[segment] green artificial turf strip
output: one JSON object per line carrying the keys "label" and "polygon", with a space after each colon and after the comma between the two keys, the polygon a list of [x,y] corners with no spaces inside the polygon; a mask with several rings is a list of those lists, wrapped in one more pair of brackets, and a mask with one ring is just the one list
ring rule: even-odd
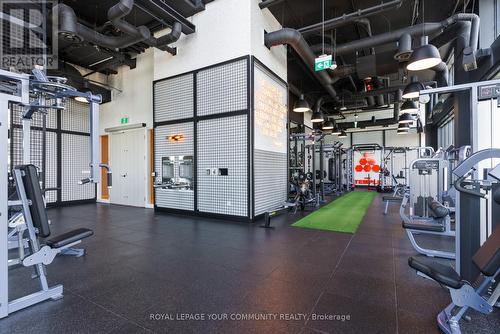
{"label": "green artificial turf strip", "polygon": [[365,214],[377,194],[374,192],[356,191],[347,194],[322,207],[291,225],[296,227],[323,230],[350,233],[355,233]]}

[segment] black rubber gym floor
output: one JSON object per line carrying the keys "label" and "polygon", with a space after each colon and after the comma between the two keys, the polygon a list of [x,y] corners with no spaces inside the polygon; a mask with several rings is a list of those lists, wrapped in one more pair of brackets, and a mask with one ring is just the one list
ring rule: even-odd
{"label": "black rubber gym floor", "polygon": [[[288,226],[301,215],[280,216],[273,221],[274,231],[248,224],[164,214],[154,214],[153,210],[101,204],[49,209],[53,233],[57,234],[76,227],[90,227],[96,234],[83,242],[88,253],[84,258],[59,257],[47,268],[50,284],[64,283],[65,297],[57,301],[48,301],[11,315],[0,321],[0,333],[141,333],[149,331],[167,333],[438,333],[434,316],[449,302],[449,293],[434,282],[418,277],[407,265],[407,258],[415,253],[406,238],[394,207],[390,216],[382,216],[383,204],[379,195],[372,205],[355,235],[295,228]],[[24,268],[16,268],[10,274],[9,280],[11,299],[36,290],[36,281],[30,279],[31,271]],[[498,313],[480,321],[483,332],[491,332],[500,322]],[[210,314],[231,317],[258,315],[268,320],[207,320]],[[183,314],[203,314],[206,320],[168,320],[166,314],[178,319]],[[312,314],[337,316],[336,320],[312,319]],[[464,329],[472,333],[479,329],[466,325]],[[473,321],[478,320],[476,314],[472,313]],[[295,319],[281,320],[292,315]]]}

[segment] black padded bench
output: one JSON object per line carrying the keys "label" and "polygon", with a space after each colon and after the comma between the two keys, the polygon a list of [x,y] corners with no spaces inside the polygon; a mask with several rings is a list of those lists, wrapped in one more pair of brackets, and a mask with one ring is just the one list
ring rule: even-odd
{"label": "black padded bench", "polygon": [[[440,283],[452,288],[457,289],[467,284],[453,268],[434,262],[423,256],[418,256],[416,257],[409,257],[408,262],[409,266],[417,271],[421,272]],[[476,266],[485,277],[494,277],[499,270],[500,266],[500,225],[473,256],[473,261]]]}
{"label": "black padded bench", "polygon": [[448,266],[429,260],[429,258],[425,256],[421,256],[417,257],[411,257],[407,260],[410,267],[430,277],[439,283],[453,288],[458,289],[465,284],[462,280],[460,276],[452,267]]}
{"label": "black padded bench", "polygon": [[53,248],[60,248],[69,244],[88,237],[93,235],[93,231],[89,229],[85,228],[77,228],[77,229],[67,232],[49,239],[45,240],[45,244]]}
{"label": "black padded bench", "polygon": [[[460,333],[460,327],[459,322],[469,308],[471,308],[483,314],[489,314],[493,312],[493,307],[498,301],[500,294],[500,285],[495,286],[495,277],[500,275],[500,226],[497,226],[492,234],[474,255],[472,259],[474,264],[480,271],[482,275],[482,280],[478,287],[474,288],[471,284],[462,278],[452,267],[435,262],[424,256],[412,257],[408,259],[409,266],[414,269],[448,288],[449,289],[452,301],[437,317],[438,325],[444,333]],[[485,293],[491,288],[492,290],[491,294]]]}
{"label": "black padded bench", "polygon": [[[14,167],[22,172],[22,181],[27,199],[31,201],[29,209],[33,225],[37,230],[38,237],[46,238],[50,236],[51,232],[40,185],[36,167],[30,164],[28,165],[21,165]],[[79,228],[51,238],[45,241],[46,245],[56,249],[60,248],[79,241],[92,235],[93,235],[93,231],[86,228]]]}
{"label": "black padded bench", "polygon": [[445,226],[444,224],[425,222],[414,221],[410,223],[404,222],[402,224],[403,228],[406,229],[425,231],[440,232],[444,232],[445,230]]}

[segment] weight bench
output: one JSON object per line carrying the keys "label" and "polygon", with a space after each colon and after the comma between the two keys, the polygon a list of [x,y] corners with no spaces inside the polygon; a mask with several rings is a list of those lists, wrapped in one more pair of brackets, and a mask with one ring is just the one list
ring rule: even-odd
{"label": "weight bench", "polygon": [[[13,301],[9,302],[9,313],[13,312],[48,299],[58,299],[62,297],[63,287],[59,285],[53,287],[49,287],[47,282],[45,265],[49,264],[54,260],[55,256],[68,250],[83,254],[84,250],[75,250],[70,248],[80,243],[83,239],[93,235],[93,231],[86,228],[79,228],[51,238],[47,240],[51,233],[42,193],[40,186],[36,167],[33,165],[20,165],[13,168],[13,171],[24,218],[25,227],[22,231],[19,237],[19,259],[9,260],[18,263],[22,263],[23,266],[35,266],[37,277],[40,281],[41,290]],[[23,236],[26,230],[28,234],[27,243]],[[27,244],[29,249],[27,256],[24,256]],[[41,245],[39,239],[42,239],[43,246]]]}
{"label": "weight bench", "polygon": [[[468,282],[463,279],[453,268],[434,262],[429,261],[429,259],[422,256],[409,258],[408,263],[410,267],[439,283],[449,289],[452,301],[437,317],[438,325],[443,332],[447,334],[461,334],[459,322],[469,308],[471,308],[481,313],[486,314],[491,313],[500,296],[500,285],[499,283],[489,296],[486,291],[495,284],[495,279],[500,273],[500,226],[498,226],[493,233],[480,248],[475,254],[473,258],[474,263],[480,271],[482,276],[482,281],[476,289]],[[454,308],[459,308],[457,312],[453,314]]]}

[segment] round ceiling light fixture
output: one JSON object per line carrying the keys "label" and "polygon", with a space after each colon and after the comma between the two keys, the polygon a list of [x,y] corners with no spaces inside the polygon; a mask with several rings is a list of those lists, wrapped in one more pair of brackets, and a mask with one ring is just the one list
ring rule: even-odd
{"label": "round ceiling light fixture", "polygon": [[[442,61],[439,51],[433,44],[422,43],[422,45],[413,51],[411,55],[407,66],[407,70],[412,71],[419,71],[431,68],[441,63]],[[426,38],[422,40],[426,42]]]}
{"label": "round ceiling light fixture", "polygon": [[417,105],[414,101],[408,100],[404,102],[403,103],[401,106],[401,112],[404,113],[415,113],[419,110]]}
{"label": "round ceiling light fixture", "polygon": [[420,82],[416,81],[412,81],[405,87],[403,91],[402,98],[407,99],[415,99],[419,97],[420,95],[420,91],[424,89],[424,87]]}
{"label": "round ceiling light fixture", "polygon": [[299,113],[303,113],[311,110],[311,109],[308,102],[304,99],[304,95],[302,93],[300,97],[295,103],[294,106],[293,111]]}

